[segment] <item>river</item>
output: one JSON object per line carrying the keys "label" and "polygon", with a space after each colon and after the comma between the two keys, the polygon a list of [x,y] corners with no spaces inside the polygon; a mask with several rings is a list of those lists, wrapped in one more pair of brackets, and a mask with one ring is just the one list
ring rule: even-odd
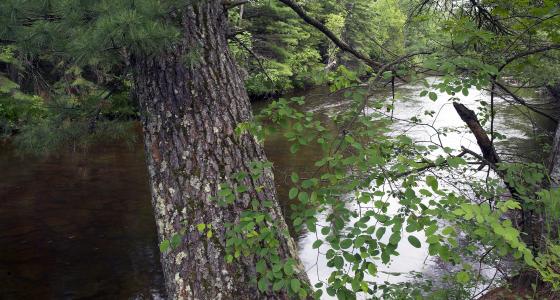
{"label": "river", "polygon": [[[151,210],[147,173],[142,146],[99,145],[84,153],[67,152],[47,157],[20,157],[8,144],[0,148],[0,243],[0,299],[159,299],[164,297],[163,278],[160,266],[155,225]],[[554,129],[546,120],[498,100],[496,128],[508,137],[507,141],[498,143],[498,150],[504,154],[514,154],[541,162],[546,156],[543,150],[543,143],[549,140],[538,137]],[[399,120],[419,114],[436,128],[448,127],[459,129],[443,138],[445,143],[452,146],[462,145],[477,150],[473,136],[462,128],[463,124],[443,93],[435,102],[419,95],[422,85],[406,85],[397,88],[394,117]],[[289,175],[292,171],[307,173],[321,152],[311,147],[302,149],[297,155],[290,154],[289,146],[280,133],[268,139],[265,146],[268,157],[274,164],[275,175],[280,199],[288,199]],[[402,243],[398,251],[403,253],[387,267],[382,268],[378,281],[398,282],[408,279],[402,273],[413,271],[429,271],[432,267],[425,248],[416,249],[406,243]],[[327,87],[316,87],[294,95],[307,97],[302,109],[316,112],[325,118],[348,108],[349,102],[342,99],[341,94],[330,94]],[[301,255],[313,283],[329,275],[324,258],[310,247],[316,237],[303,234],[297,237]],[[419,141],[434,138],[430,128],[410,129],[406,123],[394,122],[394,132],[406,131]],[[471,89],[469,96],[461,96],[463,103],[473,109],[481,99],[488,102],[488,92]],[[432,110],[438,113],[433,117],[424,117],[423,110]],[[378,91],[374,97],[391,97],[386,91]],[[289,214],[289,202],[282,201],[283,210]],[[264,103],[257,103],[255,109],[262,107]]]}

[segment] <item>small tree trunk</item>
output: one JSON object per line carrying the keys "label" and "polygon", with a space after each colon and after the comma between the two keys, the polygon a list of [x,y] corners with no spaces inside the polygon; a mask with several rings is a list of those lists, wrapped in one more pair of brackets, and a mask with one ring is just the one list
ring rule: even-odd
{"label": "small tree trunk", "polygon": [[553,142],[552,148],[549,165],[550,178],[552,187],[556,188],[560,187],[560,124],[556,130]]}
{"label": "small tree trunk", "polygon": [[549,93],[556,101],[560,102],[560,83],[556,83],[554,84],[546,85],[546,88]]}
{"label": "small tree trunk", "polygon": [[[181,10],[182,36],[178,44],[162,53],[147,57],[133,57],[131,61],[135,74],[135,91],[141,107],[145,146],[154,208],[160,241],[171,238],[176,232],[187,230],[179,246],[162,255],[162,262],[169,299],[242,299],[257,298],[282,299],[287,297],[284,291],[274,294],[262,294],[250,280],[256,276],[254,256],[249,256],[228,264],[225,260],[226,223],[235,223],[241,212],[249,208],[251,200],[272,201],[275,205],[266,211],[286,230],[286,226],[277,201],[272,172],[268,170],[265,175],[257,179],[247,178],[242,183],[250,189],[227,208],[221,207],[211,198],[216,195],[221,184],[236,185],[231,176],[238,172],[250,172],[250,162],[267,160],[262,146],[249,133],[238,136],[233,132],[239,123],[252,119],[250,103],[239,72],[227,49],[225,12],[220,0],[193,1]],[[295,245],[290,237],[280,237],[279,253],[283,259],[294,258],[299,262]],[[195,226],[202,224],[212,224],[213,236],[209,238],[199,232]],[[305,280],[306,276],[299,263],[301,280]]]}
{"label": "small tree trunk", "polygon": [[[560,186],[560,125],[558,125],[555,134],[553,142],[551,154],[549,164],[549,169],[551,181],[551,185],[556,188]],[[557,83],[545,86],[549,93],[556,101],[560,102],[560,83]]]}

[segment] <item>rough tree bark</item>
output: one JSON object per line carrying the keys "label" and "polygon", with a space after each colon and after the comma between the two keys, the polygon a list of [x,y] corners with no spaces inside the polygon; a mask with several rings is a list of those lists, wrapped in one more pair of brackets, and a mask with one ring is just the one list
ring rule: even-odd
{"label": "rough tree bark", "polygon": [[560,102],[560,83],[555,83],[557,84],[553,84],[547,85],[545,86],[547,90],[552,97],[552,98],[558,102]]}
{"label": "rough tree bark", "polygon": [[[551,183],[552,187],[556,188],[560,187],[560,123],[556,130],[553,142],[553,147],[551,152],[551,156],[549,162],[550,163],[549,168]],[[546,87],[551,97],[556,101],[560,102],[560,83],[557,83],[553,85],[547,85]]]}
{"label": "rough tree bark", "polygon": [[[270,200],[275,204],[267,212],[285,228],[285,223],[277,202],[272,172],[268,170],[260,179],[245,179],[242,183],[250,189],[240,197],[228,208],[219,207],[211,197],[216,195],[221,183],[234,185],[232,174],[250,171],[250,162],[267,160],[262,146],[249,134],[238,136],[233,132],[237,125],[252,118],[250,103],[240,74],[228,50],[226,36],[226,16],[221,0],[191,1],[176,16],[181,20],[182,35],[179,44],[153,56],[131,58],[135,79],[135,92],[141,106],[145,147],[152,194],[152,200],[160,240],[168,239],[184,228],[186,233],[179,246],[162,255],[162,262],[169,299],[287,299],[286,293],[262,294],[250,282],[255,273],[255,257],[248,257],[230,264],[224,262],[225,234],[224,223],[233,222],[239,217],[240,212],[248,208],[252,199],[261,201]],[[290,237],[280,237],[280,257],[297,259],[297,250]],[[208,238],[196,230],[196,224],[212,224],[213,237]],[[300,263],[298,267],[301,280],[307,279]],[[187,64],[185,57],[194,57]]]}
{"label": "rough tree bark", "polygon": [[552,187],[556,188],[560,187],[560,124],[556,130],[553,142],[553,145],[549,162],[549,168],[551,184]]}

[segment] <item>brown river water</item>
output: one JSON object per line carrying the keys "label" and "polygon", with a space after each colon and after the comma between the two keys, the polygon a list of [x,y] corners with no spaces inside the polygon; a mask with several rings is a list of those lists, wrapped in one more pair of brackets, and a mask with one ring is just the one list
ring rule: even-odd
{"label": "brown river water", "polygon": [[[48,157],[19,157],[9,145],[0,146],[0,299],[164,299],[163,278],[159,261],[159,253],[142,144],[131,147],[121,145],[97,146],[84,153],[67,152]],[[321,155],[319,149],[310,148],[302,149],[296,156],[289,154],[289,145],[280,135],[270,137],[266,144],[267,157],[275,164],[276,180],[280,199],[286,199],[290,172],[309,172],[315,160]],[[497,107],[502,116],[496,124],[512,137],[512,142],[504,147],[516,152],[527,154],[541,149],[531,136],[535,133],[529,126],[520,126],[516,120],[522,117],[514,110]],[[336,95],[330,95],[327,88],[315,88],[304,92],[307,102],[304,108],[328,115],[344,109],[348,105]],[[395,115],[409,117],[427,106],[431,109],[438,104],[418,97],[421,86],[401,87],[398,94],[400,98]],[[315,255],[310,246],[313,241],[304,235],[297,237],[302,258],[307,266],[312,282],[328,275],[328,270]],[[403,249],[406,254],[390,267],[400,272],[419,271],[425,266],[426,249]],[[443,110],[440,119],[446,125],[462,126],[452,112]],[[464,144],[468,138],[464,135],[452,137],[451,144]],[[487,98],[486,94],[478,92],[478,96],[470,96],[465,101],[475,103],[476,97]],[[283,201],[282,205],[288,215],[288,203]],[[388,97],[383,92],[379,97]],[[419,137],[423,133],[413,133]]]}

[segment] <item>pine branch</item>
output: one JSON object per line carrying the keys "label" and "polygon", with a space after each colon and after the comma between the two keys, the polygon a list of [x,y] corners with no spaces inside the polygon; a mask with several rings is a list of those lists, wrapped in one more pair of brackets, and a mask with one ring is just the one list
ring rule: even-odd
{"label": "pine branch", "polygon": [[558,123],[558,119],[548,114],[533,107],[522,98],[517,95],[511,91],[505,86],[501,83],[496,80],[491,81],[501,90],[510,96],[511,96],[513,100],[519,104],[526,107],[532,111],[545,117],[556,123]]}

